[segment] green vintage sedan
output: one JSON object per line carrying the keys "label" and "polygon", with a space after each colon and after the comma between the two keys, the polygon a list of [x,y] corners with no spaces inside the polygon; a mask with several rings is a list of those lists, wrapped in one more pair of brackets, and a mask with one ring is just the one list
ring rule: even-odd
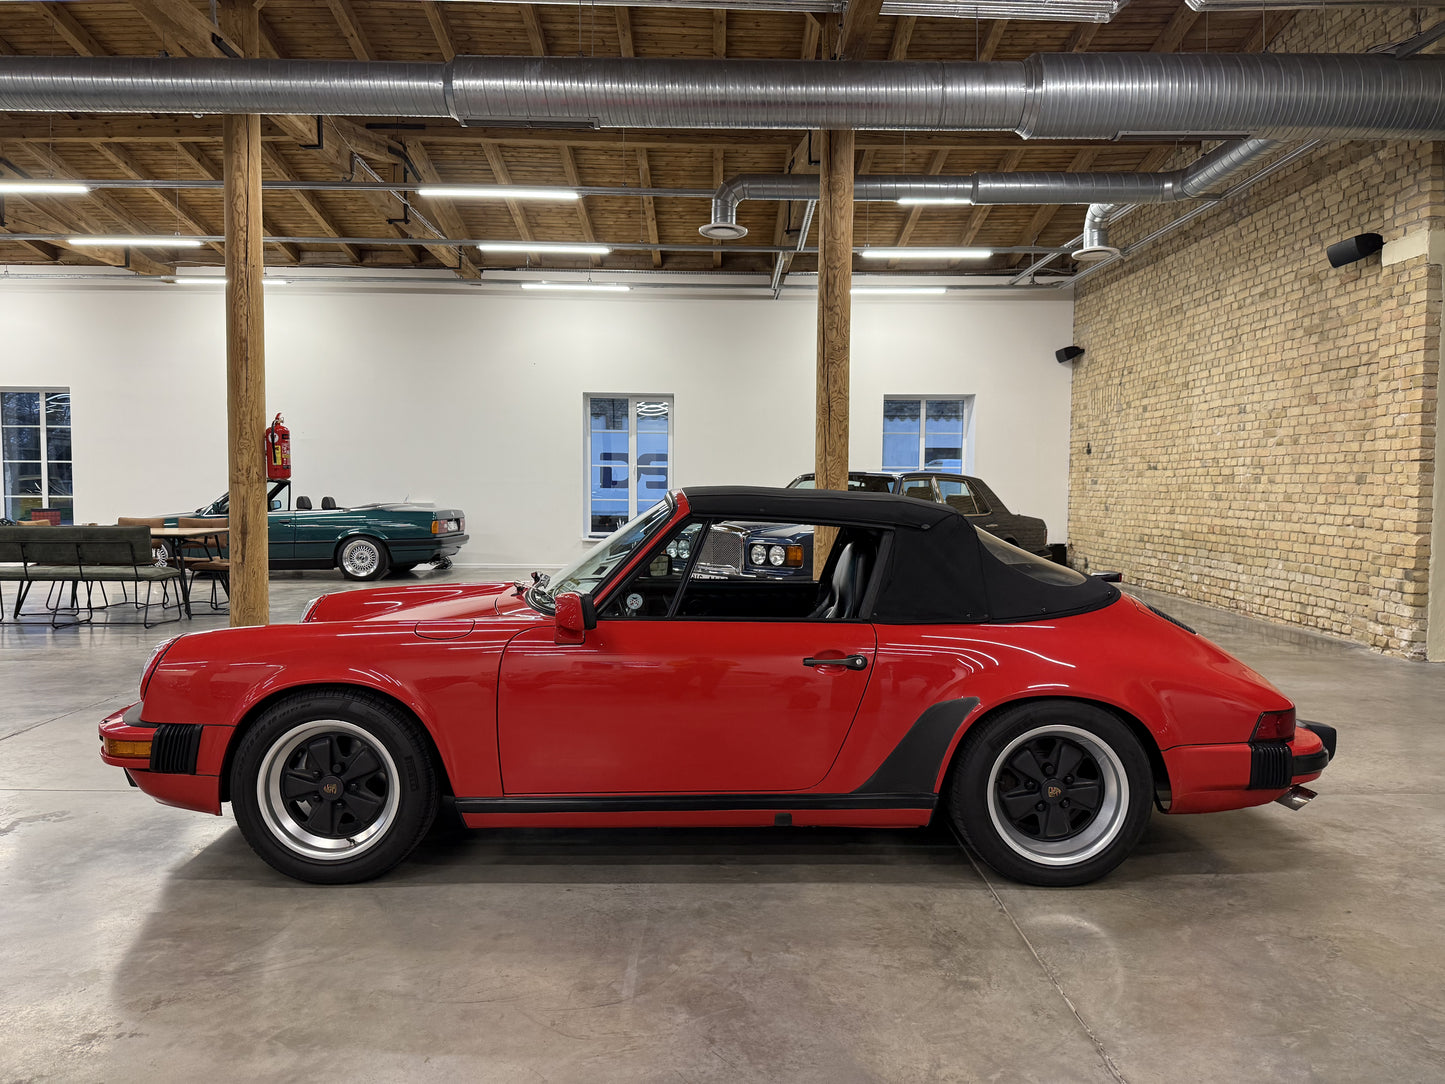
{"label": "green vintage sedan", "polygon": [[[348,580],[375,580],[391,571],[406,572],[423,563],[449,567],[451,559],[468,540],[463,512],[453,509],[437,509],[402,503],[341,507],[330,497],[321,498],[321,508],[314,508],[309,497],[297,496],[293,507],[281,498],[287,491],[287,483],[274,484],[269,494],[269,564],[271,569],[339,569]],[[214,501],[192,513],[182,514],[187,518],[226,518],[229,510],[229,494],[223,494]],[[180,516],[169,516],[165,522],[173,526]]]}

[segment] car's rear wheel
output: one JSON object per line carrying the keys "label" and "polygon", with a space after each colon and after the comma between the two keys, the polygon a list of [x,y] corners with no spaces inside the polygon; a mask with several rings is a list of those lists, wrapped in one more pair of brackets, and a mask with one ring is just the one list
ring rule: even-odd
{"label": "car's rear wheel", "polygon": [[368,536],[357,536],[346,539],[337,549],[337,564],[345,577],[357,581],[368,581],[377,579],[384,575],[390,567],[389,557],[384,543]]}
{"label": "car's rear wheel", "polygon": [[324,691],[294,695],[267,708],[241,741],[233,762],[230,785],[234,813],[245,839],[262,859],[284,874],[313,883],[354,883],[381,875],[403,860],[424,836],[436,816],[439,788],[425,740],[416,723],[394,706],[363,693]]}
{"label": "car's rear wheel", "polygon": [[973,727],[961,747],[950,793],[949,814],[963,838],[989,866],[1008,877],[1030,884],[1055,886],[1083,884],[1103,876],[1124,860],[1138,841],[1151,813],[1153,782],[1149,757],[1125,722],[1100,707],[1072,701],[1040,701],[1009,709]]}

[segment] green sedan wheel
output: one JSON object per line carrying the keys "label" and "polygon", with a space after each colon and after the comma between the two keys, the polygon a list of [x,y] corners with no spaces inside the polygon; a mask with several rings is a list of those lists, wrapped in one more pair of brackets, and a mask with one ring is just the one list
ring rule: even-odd
{"label": "green sedan wheel", "polygon": [[337,564],[346,578],[357,581],[366,581],[378,579],[390,569],[390,563],[385,544],[369,536],[354,536],[343,541],[337,552]]}

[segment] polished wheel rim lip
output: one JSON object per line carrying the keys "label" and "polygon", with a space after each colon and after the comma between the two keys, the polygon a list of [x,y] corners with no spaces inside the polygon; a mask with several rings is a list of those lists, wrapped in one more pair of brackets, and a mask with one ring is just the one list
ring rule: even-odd
{"label": "polished wheel rim lip", "polygon": [[[257,800],[262,819],[273,838],[293,853],[316,861],[331,862],[352,859],[379,845],[396,819],[400,803],[396,765],[389,752],[370,732],[346,720],[324,719],[298,724],[270,745],[257,776]],[[323,735],[344,736],[356,740],[376,757],[388,783],[380,812],[362,829],[353,835],[342,838],[323,836],[311,831],[293,815],[282,792],[282,781],[292,758],[304,744]]]}
{"label": "polished wheel rim lip", "polygon": [[[1105,850],[1121,833],[1130,803],[1129,780],[1121,760],[1111,746],[1089,731],[1065,724],[1053,724],[1035,728],[1013,739],[994,759],[987,781],[987,801],[989,817],[1000,839],[1011,849],[1031,863],[1054,867],[1072,866],[1089,860]],[[1078,833],[1053,841],[1034,838],[1014,826],[1001,806],[998,784],[999,776],[1020,746],[1045,737],[1063,738],[1083,748],[1097,764],[1104,793],[1092,820]]]}
{"label": "polished wheel rim lip", "polygon": [[380,563],[379,551],[374,543],[364,540],[354,540],[343,548],[342,561],[343,568],[352,575],[365,577],[375,571]]}

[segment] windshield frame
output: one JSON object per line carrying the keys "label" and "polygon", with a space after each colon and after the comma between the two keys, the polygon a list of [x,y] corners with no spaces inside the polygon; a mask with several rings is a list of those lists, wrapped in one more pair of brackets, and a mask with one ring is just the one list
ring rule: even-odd
{"label": "windshield frame", "polygon": [[[524,598],[529,606],[540,613],[555,615],[555,597],[562,593],[588,594],[595,599],[613,581],[630,567],[638,553],[650,546],[656,536],[677,517],[678,503],[674,493],[669,491],[663,499],[624,524],[553,575],[545,585],[539,581],[527,589]],[[603,559],[613,561],[599,577],[580,576],[580,569],[597,560],[601,551],[625,542],[628,548],[615,555],[605,555]],[[587,591],[577,590],[585,580],[592,583]]]}

